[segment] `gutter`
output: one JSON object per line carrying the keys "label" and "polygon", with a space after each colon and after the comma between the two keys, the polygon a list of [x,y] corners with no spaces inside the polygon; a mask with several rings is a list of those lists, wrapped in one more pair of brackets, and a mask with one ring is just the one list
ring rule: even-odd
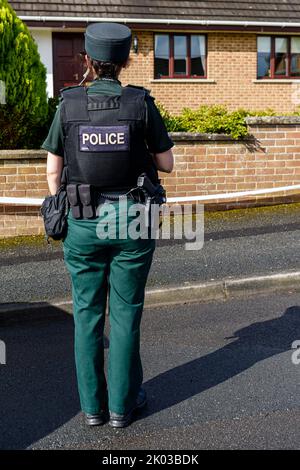
{"label": "gutter", "polygon": [[138,23],[151,24],[155,23],[157,24],[180,25],[199,25],[208,26],[212,25],[221,26],[219,25],[228,26],[242,26],[246,27],[251,26],[260,26],[279,27],[283,28],[290,27],[300,27],[300,22],[276,22],[254,21],[234,21],[212,20],[189,20],[177,19],[133,18],[113,18],[93,17],[89,17],[47,16],[28,16],[20,15],[19,17],[21,20],[45,22],[53,21],[70,22],[99,22],[100,19],[103,22]]}

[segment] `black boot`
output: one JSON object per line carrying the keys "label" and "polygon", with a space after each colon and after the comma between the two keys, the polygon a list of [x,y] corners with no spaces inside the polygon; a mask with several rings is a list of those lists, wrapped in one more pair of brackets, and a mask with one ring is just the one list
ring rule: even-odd
{"label": "black boot", "polygon": [[138,395],[135,406],[127,413],[122,415],[123,414],[119,414],[112,412],[110,412],[110,420],[109,422],[110,426],[117,428],[122,428],[128,426],[132,421],[133,417],[133,413],[138,410],[144,408],[147,403],[147,398],[145,390],[141,388],[138,394]]}
{"label": "black boot", "polygon": [[91,414],[85,413],[85,421],[88,426],[97,426],[105,424],[108,420],[108,412],[106,411],[102,411],[101,413],[97,414]]}

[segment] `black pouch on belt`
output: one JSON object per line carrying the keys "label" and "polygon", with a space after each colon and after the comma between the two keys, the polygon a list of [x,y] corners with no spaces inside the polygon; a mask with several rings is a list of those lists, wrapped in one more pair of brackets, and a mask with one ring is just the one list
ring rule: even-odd
{"label": "black pouch on belt", "polygon": [[83,218],[85,219],[89,219],[94,217],[95,212],[93,203],[92,190],[91,185],[85,184],[80,184],[78,187],[79,197],[82,204],[83,212]]}
{"label": "black pouch on belt", "polygon": [[79,219],[82,217],[82,213],[80,200],[78,194],[78,185],[76,184],[71,184],[67,185],[67,194],[70,205],[72,212],[72,214],[75,219]]}
{"label": "black pouch on belt", "polygon": [[67,231],[67,218],[69,206],[65,189],[66,188],[62,185],[58,190],[56,194],[52,196],[48,196],[44,201],[41,208],[41,214],[44,220],[45,230],[47,238],[51,237],[55,240],[61,240],[65,238]]}

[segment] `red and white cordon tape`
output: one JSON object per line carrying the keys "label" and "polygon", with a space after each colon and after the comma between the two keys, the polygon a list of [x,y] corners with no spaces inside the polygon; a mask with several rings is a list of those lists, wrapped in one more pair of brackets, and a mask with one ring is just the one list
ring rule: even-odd
{"label": "red and white cordon tape", "polygon": [[[255,190],[228,193],[224,193],[205,195],[186,196],[180,197],[168,197],[167,200],[168,203],[195,202],[207,201],[212,200],[217,200],[236,199],[245,197],[250,196],[254,196],[266,194],[271,194],[279,192],[287,192],[291,191],[300,190],[300,185],[291,185],[282,187],[270,188]],[[18,205],[35,206],[37,207],[42,205],[44,199],[36,198],[14,197],[0,197],[0,205]]]}

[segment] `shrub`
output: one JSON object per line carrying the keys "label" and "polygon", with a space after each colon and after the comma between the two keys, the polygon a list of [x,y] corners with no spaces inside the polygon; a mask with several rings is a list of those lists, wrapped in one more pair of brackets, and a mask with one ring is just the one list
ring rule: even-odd
{"label": "shrub", "polygon": [[168,131],[171,132],[176,132],[185,131],[185,129],[182,124],[179,118],[175,116],[172,116],[169,111],[166,110],[164,106],[160,103],[157,103],[157,106],[163,119]]}
{"label": "shrub", "polygon": [[6,0],[0,0],[0,80],[4,82],[6,91],[5,104],[0,104],[0,148],[27,148],[36,145],[37,138],[39,131],[44,125],[48,117],[48,107],[46,89],[46,70],[40,59],[37,47],[27,27],[17,16]]}
{"label": "shrub", "polygon": [[221,105],[208,106],[204,105],[195,110],[188,108],[184,108],[179,116],[172,116],[161,104],[157,104],[169,132],[176,131],[204,133],[224,133],[232,136],[232,138],[237,139],[245,137],[248,133],[245,118],[248,116],[272,116],[276,114],[271,108],[264,111],[251,111],[241,108],[231,112],[227,110],[225,106]]}

